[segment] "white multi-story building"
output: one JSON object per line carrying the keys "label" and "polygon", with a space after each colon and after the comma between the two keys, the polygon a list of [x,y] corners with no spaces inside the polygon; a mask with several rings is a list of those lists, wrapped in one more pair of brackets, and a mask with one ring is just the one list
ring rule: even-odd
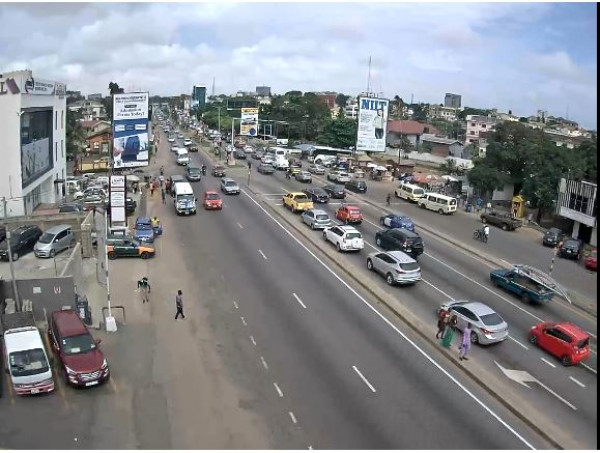
{"label": "white multi-story building", "polygon": [[462,110],[459,108],[450,107],[439,105],[430,105],[428,114],[430,118],[443,119],[447,121],[456,121],[458,118],[458,113]]}
{"label": "white multi-story building", "polygon": [[480,156],[484,156],[486,151],[487,146],[486,133],[493,130],[500,121],[498,117],[494,116],[472,115],[467,115],[466,120],[466,133],[465,144],[467,145],[472,144],[478,147],[479,153]]}
{"label": "white multi-story building", "polygon": [[66,176],[66,84],[34,78],[30,69],[0,74],[0,152],[2,163],[0,170],[0,218],[31,214],[36,207],[43,203],[53,203],[63,198],[64,180]]}
{"label": "white multi-story building", "polygon": [[572,230],[570,234],[571,237],[580,239],[593,246],[597,246],[597,184],[592,182],[571,180],[562,178],[559,184],[557,207],[556,213],[565,218],[570,219],[573,223]]}

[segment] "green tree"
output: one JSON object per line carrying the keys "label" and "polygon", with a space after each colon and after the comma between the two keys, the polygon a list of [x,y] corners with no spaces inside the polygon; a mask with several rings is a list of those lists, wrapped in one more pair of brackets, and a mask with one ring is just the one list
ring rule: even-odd
{"label": "green tree", "polygon": [[346,105],[347,100],[351,97],[350,96],[340,93],[336,96],[335,103],[335,104],[339,107],[343,109]]}
{"label": "green tree", "polygon": [[66,152],[69,157],[76,159],[80,156],[85,146],[85,141],[86,135],[81,125],[80,121],[82,117],[81,112],[67,109],[66,118]]}
{"label": "green tree", "polygon": [[459,119],[464,121],[468,115],[480,115],[485,116],[487,115],[492,111],[488,109],[484,109],[469,107],[465,107],[463,110],[458,112],[458,117]]}
{"label": "green tree", "polygon": [[348,148],[356,145],[357,121],[350,118],[336,118],[334,119],[329,119],[324,125],[323,130],[319,137],[319,143],[328,146],[339,148]]}
{"label": "green tree", "polygon": [[472,185],[476,192],[482,195],[491,195],[494,190],[502,188],[508,181],[507,175],[499,170],[490,166],[484,161],[478,159],[474,159],[474,166],[467,174],[467,178],[470,184]]}

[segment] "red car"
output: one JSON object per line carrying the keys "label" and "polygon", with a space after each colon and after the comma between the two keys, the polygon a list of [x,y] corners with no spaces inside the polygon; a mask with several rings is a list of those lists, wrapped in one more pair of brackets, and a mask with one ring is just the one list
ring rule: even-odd
{"label": "red car", "polygon": [[222,200],[217,192],[213,191],[208,191],[204,193],[204,199],[203,204],[205,209],[208,210],[214,209],[221,210],[222,208]]}
{"label": "red car", "polygon": [[590,270],[597,271],[597,250],[593,250],[585,260],[585,267]]}
{"label": "red car", "polygon": [[551,354],[559,358],[564,366],[574,365],[588,358],[590,354],[589,339],[589,335],[584,331],[573,324],[568,322],[560,322],[556,323],[548,322],[542,322],[533,327],[530,332],[529,341],[533,344],[537,345]]}
{"label": "red car", "polygon": [[80,387],[86,387],[95,386],[109,379],[110,373],[107,361],[99,347],[100,341],[93,338],[75,310],[57,310],[51,314],[48,326],[48,335],[52,350],[59,360],[62,368],[62,373],[67,384]]}
{"label": "red car", "polygon": [[337,210],[335,214],[336,218],[346,223],[355,223],[360,224],[363,220],[363,215],[358,207],[354,206],[347,205],[341,207]]}

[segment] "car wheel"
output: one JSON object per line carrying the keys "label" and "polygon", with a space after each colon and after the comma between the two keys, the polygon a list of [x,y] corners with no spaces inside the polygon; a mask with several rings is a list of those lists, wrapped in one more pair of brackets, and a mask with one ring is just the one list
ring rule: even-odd
{"label": "car wheel", "polygon": [[367,268],[369,271],[373,271],[373,264],[371,259],[367,259]]}
{"label": "car wheel", "polygon": [[479,338],[477,333],[473,331],[471,331],[470,335],[470,339],[471,343],[475,344],[479,344]]}
{"label": "car wheel", "polygon": [[388,285],[393,286],[395,282],[394,281],[393,277],[391,273],[388,273],[386,276],[386,281]]}
{"label": "car wheel", "polygon": [[376,245],[379,247],[381,247],[381,240],[380,238],[376,238]]}
{"label": "car wheel", "polygon": [[116,254],[115,253],[111,251],[112,252],[108,252],[108,259],[111,259],[112,260],[116,258]]}
{"label": "car wheel", "polygon": [[337,243],[336,246],[337,251],[340,252],[341,252],[341,248],[339,243]]}
{"label": "car wheel", "polygon": [[148,259],[149,257],[149,256],[148,252],[142,252],[141,254],[141,258],[144,259]]}
{"label": "car wheel", "polygon": [[507,231],[508,229],[508,225],[506,224],[502,224],[502,230]]}
{"label": "car wheel", "polygon": [[569,356],[566,355],[561,358],[561,362],[563,366],[571,366],[572,364],[572,362]]}
{"label": "car wheel", "polygon": [[56,253],[56,252],[53,248],[50,253],[50,257],[53,258],[55,257]]}
{"label": "car wheel", "polygon": [[315,226],[314,223],[310,223],[312,224],[309,226],[311,226],[311,230],[315,230]]}
{"label": "car wheel", "polygon": [[323,236],[322,234],[324,240],[327,241],[327,236],[326,232],[323,232]]}
{"label": "car wheel", "polygon": [[527,304],[531,303],[531,299],[529,295],[525,293],[521,297],[522,302],[526,304]]}
{"label": "car wheel", "polygon": [[439,209],[438,212],[440,215],[443,215],[444,213],[442,209]]}
{"label": "car wheel", "polygon": [[386,226],[385,225],[384,219],[380,219],[380,223],[382,226]]}
{"label": "car wheel", "polygon": [[529,342],[534,345],[536,345],[538,341],[538,339],[536,335],[531,334],[529,337]]}
{"label": "car wheel", "polygon": [[17,261],[19,259],[19,255],[18,252],[12,252],[12,261]]}

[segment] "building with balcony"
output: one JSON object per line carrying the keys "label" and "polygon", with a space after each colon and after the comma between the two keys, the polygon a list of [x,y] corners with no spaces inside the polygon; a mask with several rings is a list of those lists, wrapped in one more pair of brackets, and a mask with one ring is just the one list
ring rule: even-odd
{"label": "building with balcony", "polygon": [[579,239],[593,246],[597,246],[597,184],[585,181],[578,181],[562,178],[559,184],[557,206],[556,214],[572,221],[571,237]]}
{"label": "building with balcony", "polygon": [[458,120],[458,114],[461,110],[460,108],[441,106],[443,105],[430,105],[428,113],[429,118],[436,119],[441,119],[452,122]]}
{"label": "building with balcony", "polygon": [[84,121],[94,121],[103,120],[107,118],[106,110],[104,106],[100,100],[79,100],[68,104],[69,111],[75,111],[80,112],[81,116]]}
{"label": "building with balcony", "polygon": [[497,116],[490,115],[486,116],[480,115],[467,115],[466,120],[466,133],[465,144],[467,145],[471,144],[475,146],[479,149],[479,155],[483,158],[487,146],[486,135],[491,131],[493,131],[500,120]]}

